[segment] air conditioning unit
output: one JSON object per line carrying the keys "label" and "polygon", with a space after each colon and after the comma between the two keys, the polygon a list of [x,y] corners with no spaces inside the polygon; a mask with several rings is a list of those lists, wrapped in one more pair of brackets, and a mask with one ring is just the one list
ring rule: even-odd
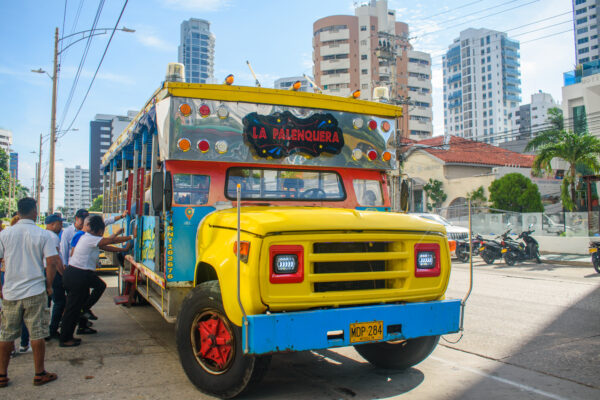
{"label": "air conditioning unit", "polygon": [[169,82],[185,82],[185,68],[183,64],[179,63],[169,63],[167,67],[167,72],[165,80]]}
{"label": "air conditioning unit", "polygon": [[379,87],[375,87],[373,91],[373,101],[379,101],[383,100],[385,101],[389,101],[389,89],[386,87],[381,86]]}

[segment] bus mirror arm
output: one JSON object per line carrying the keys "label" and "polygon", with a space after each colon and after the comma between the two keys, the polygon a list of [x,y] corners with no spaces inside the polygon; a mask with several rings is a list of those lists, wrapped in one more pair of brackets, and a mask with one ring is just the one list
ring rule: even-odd
{"label": "bus mirror arm", "polygon": [[163,194],[164,188],[163,171],[159,172],[154,172],[152,179],[152,206],[156,215],[158,215],[162,212],[163,204]]}
{"label": "bus mirror arm", "polygon": [[164,193],[165,211],[169,212],[170,210],[171,212],[173,194],[172,177],[171,173],[170,171],[166,171],[164,179]]}

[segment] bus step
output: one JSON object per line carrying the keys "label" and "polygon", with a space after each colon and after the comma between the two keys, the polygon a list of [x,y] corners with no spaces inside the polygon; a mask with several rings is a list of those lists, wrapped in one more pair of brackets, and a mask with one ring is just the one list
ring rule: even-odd
{"label": "bus step", "polygon": [[131,283],[136,283],[137,278],[136,277],[134,274],[125,274],[127,275],[122,275],[122,279],[124,282]]}
{"label": "bus step", "polygon": [[130,301],[130,297],[127,293],[127,295],[117,296],[116,295],[113,299],[116,305],[124,304],[128,304]]}

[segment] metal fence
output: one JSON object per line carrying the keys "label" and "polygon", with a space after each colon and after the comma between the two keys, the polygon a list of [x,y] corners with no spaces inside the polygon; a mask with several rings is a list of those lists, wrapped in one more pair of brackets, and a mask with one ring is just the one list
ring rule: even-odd
{"label": "metal fence", "polygon": [[[471,224],[473,232],[485,235],[496,235],[505,231],[509,223],[513,233],[517,234],[528,229],[530,224],[536,235],[545,236],[559,236],[576,237],[599,236],[599,223],[598,212],[525,213],[520,213],[488,208],[471,208]],[[437,209],[435,213],[441,215],[456,225],[468,227],[468,207],[453,207],[451,208]]]}

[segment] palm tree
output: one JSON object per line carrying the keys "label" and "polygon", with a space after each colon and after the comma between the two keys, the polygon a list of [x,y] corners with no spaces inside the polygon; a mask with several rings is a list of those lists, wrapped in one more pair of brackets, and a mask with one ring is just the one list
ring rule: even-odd
{"label": "palm tree", "polygon": [[572,212],[575,207],[575,191],[576,169],[577,165],[586,167],[594,173],[600,172],[600,163],[598,159],[600,155],[600,139],[588,133],[578,134],[564,129],[562,114],[559,118],[551,119],[557,115],[555,114],[550,117],[552,127],[531,140],[526,147],[525,151],[536,149],[538,153],[534,161],[533,168],[533,173],[539,173],[541,170],[552,171],[551,162],[554,158],[559,158],[565,161],[569,164],[568,172],[563,180],[561,187],[561,199],[565,208]]}

